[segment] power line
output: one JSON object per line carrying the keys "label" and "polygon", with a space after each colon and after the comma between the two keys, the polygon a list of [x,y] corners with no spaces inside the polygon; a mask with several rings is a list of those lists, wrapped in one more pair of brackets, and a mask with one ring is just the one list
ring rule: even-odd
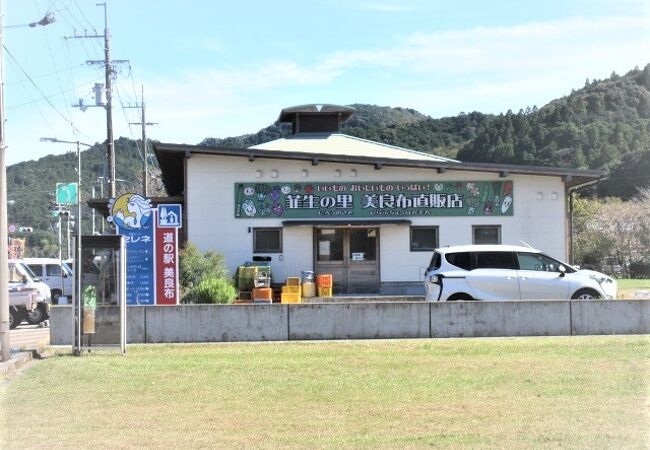
{"label": "power line", "polygon": [[41,96],[52,108],[63,120],[69,124],[74,131],[81,133],[76,127],[73,122],[63,115],[49,99],[45,95],[40,88],[34,81],[31,77],[19,63],[13,55],[3,43],[3,48],[12,60],[39,93]]}

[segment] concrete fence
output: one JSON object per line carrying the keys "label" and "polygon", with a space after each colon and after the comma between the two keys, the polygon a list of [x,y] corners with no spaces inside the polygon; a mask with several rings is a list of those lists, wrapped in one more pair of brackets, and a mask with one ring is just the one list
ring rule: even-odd
{"label": "concrete fence", "polygon": [[[338,303],[275,305],[209,305],[143,306],[127,307],[127,343],[233,342],[242,341],[282,341],[289,340],[466,337],[595,335],[604,334],[650,334],[650,301],[638,300],[615,300],[611,301],[557,301],[449,302],[435,303],[413,302]],[[94,344],[118,342],[119,323],[116,307],[99,307],[96,312],[96,333],[91,337]],[[50,327],[52,345],[72,344],[72,306],[54,306],[51,310]]]}

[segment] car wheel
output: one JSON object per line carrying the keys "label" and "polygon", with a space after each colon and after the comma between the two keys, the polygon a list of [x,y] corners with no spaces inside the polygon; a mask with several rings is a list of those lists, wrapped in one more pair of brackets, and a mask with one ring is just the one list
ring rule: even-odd
{"label": "car wheel", "polygon": [[26,321],[32,325],[36,325],[48,319],[49,317],[47,310],[47,305],[43,304],[44,303],[39,303],[36,309],[26,314]]}
{"label": "car wheel", "polygon": [[58,305],[59,297],[60,297],[62,293],[60,290],[56,289],[51,291],[51,300],[53,305]]}
{"label": "car wheel", "polygon": [[572,299],[579,300],[594,300],[599,299],[602,297],[597,292],[591,289],[579,289],[572,297]]}
{"label": "car wheel", "polygon": [[11,307],[10,310],[10,323],[9,325],[10,329],[15,329],[22,321],[25,315],[25,311],[21,309],[15,307]]}
{"label": "car wheel", "polygon": [[475,300],[473,297],[468,294],[464,293],[455,293],[450,296],[447,300],[448,301],[470,301]]}

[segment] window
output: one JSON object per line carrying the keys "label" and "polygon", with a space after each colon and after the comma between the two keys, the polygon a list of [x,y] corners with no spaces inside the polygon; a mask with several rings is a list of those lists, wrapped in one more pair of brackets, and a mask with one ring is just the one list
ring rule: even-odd
{"label": "window", "polygon": [[483,268],[486,269],[509,269],[513,270],[516,269],[514,254],[510,252],[476,252],[476,268],[479,269]]}
{"label": "window", "polygon": [[9,268],[8,282],[11,283],[21,283],[25,282],[25,279],[23,275],[19,272],[18,268],[14,265],[10,265]]}
{"label": "window", "polygon": [[50,276],[58,276],[58,277],[62,276],[61,267],[60,265],[48,264],[46,266],[47,275]]}
{"label": "window", "polygon": [[441,257],[440,253],[436,252],[434,252],[428,268],[428,270],[436,270],[440,268],[441,266]]}
{"label": "window", "polygon": [[342,261],[344,254],[343,250],[344,234],[344,230],[339,228],[323,228],[316,230],[317,256],[318,261]]}
{"label": "window", "polygon": [[457,253],[447,253],[445,256],[446,260],[451,264],[462,269],[467,270],[471,270],[471,253],[467,252],[461,252]]}
{"label": "window", "polygon": [[410,229],[410,251],[432,251],[438,247],[438,227],[432,226],[412,226]]}
{"label": "window", "polygon": [[498,225],[489,225],[487,226],[473,226],[473,244],[501,244],[501,227]]}
{"label": "window", "polygon": [[282,253],[282,228],[253,228],[253,253]]}
{"label": "window", "polygon": [[527,253],[518,253],[519,269],[522,270],[541,271],[554,272],[560,272],[559,266],[560,268],[561,263],[551,258],[541,254]]}
{"label": "window", "polygon": [[42,267],[44,267],[40,264],[30,264],[29,267],[34,273],[36,276],[41,277],[43,276],[43,272]]}
{"label": "window", "polygon": [[372,261],[376,260],[377,234],[377,229],[351,229],[349,232],[349,245],[350,253],[349,258],[353,261]]}

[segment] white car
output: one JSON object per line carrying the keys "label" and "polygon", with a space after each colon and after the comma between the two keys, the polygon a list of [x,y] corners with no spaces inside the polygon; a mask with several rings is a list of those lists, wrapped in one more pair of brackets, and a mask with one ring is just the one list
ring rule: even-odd
{"label": "white car", "polygon": [[504,245],[469,245],[439,248],[435,250],[429,267],[425,275],[426,296],[428,301],[473,300],[503,300],[614,299],[617,292],[617,284],[614,279],[601,273],[589,270],[581,270],[546,255],[537,250],[527,247]]}
{"label": "white car", "polygon": [[74,281],[73,272],[67,264],[56,258],[25,258],[23,261],[42,281],[48,285],[51,290],[52,300],[52,304],[58,304],[61,296],[71,298],[73,293]]}
{"label": "white car", "polygon": [[8,284],[10,289],[33,289],[35,292],[35,298],[37,302],[37,307],[27,314],[25,318],[29,324],[37,324],[49,319],[49,310],[51,302],[51,291],[47,284],[43,283],[31,270],[31,269],[20,260],[8,260],[9,275]]}

